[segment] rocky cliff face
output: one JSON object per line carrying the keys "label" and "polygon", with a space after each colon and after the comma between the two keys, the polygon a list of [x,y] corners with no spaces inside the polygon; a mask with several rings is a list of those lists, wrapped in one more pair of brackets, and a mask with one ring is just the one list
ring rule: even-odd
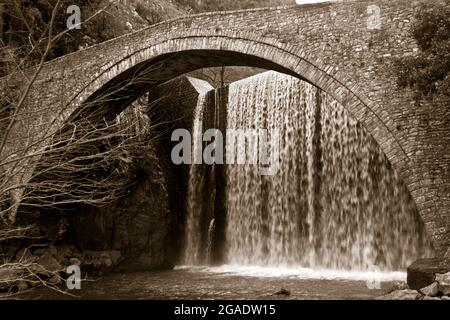
{"label": "rocky cliff face", "polygon": [[174,258],[168,247],[168,238],[173,227],[173,220],[170,211],[166,180],[153,148],[149,147],[148,152],[136,161],[138,167],[135,184],[128,196],[110,205],[100,208],[89,207],[84,209],[81,213],[74,218],[75,240],[81,250],[120,250],[125,260],[121,265],[123,269],[135,271],[140,270],[149,270],[169,268],[174,265]]}

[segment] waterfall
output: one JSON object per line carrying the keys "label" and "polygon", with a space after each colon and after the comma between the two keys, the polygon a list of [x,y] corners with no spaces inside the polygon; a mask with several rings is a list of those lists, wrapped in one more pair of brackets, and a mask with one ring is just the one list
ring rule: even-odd
{"label": "waterfall", "polygon": [[[227,129],[278,129],[280,134],[280,159],[278,172],[272,176],[261,175],[256,164],[232,164],[226,166],[226,195],[225,264],[320,268],[348,270],[368,270],[374,266],[382,270],[400,270],[416,259],[428,254],[431,246],[426,237],[415,206],[406,188],[375,141],[358,122],[354,121],[343,107],[323,91],[299,79],[273,72],[268,72],[230,84],[226,114]],[[187,234],[186,264],[199,264],[198,251],[207,251],[198,240],[200,234],[206,234],[211,217],[207,218],[206,227],[199,228],[201,210],[195,209],[199,204],[197,187],[202,178],[201,172],[196,172],[192,165],[189,186],[189,212]]]}
{"label": "waterfall", "polygon": [[192,163],[189,170],[189,179],[187,201],[187,216],[185,238],[185,243],[183,263],[188,265],[203,264],[202,249],[202,231],[203,212],[204,204],[201,198],[205,181],[205,172],[204,168],[201,164],[203,143],[202,138],[203,131],[202,124],[203,117],[208,101],[208,92],[199,94],[198,102],[195,110],[192,134]]}
{"label": "waterfall", "polygon": [[209,262],[212,260],[213,252],[214,235],[215,231],[216,224],[215,223],[215,219],[213,218],[210,222],[208,229],[208,237],[207,246],[206,257],[206,261]]}

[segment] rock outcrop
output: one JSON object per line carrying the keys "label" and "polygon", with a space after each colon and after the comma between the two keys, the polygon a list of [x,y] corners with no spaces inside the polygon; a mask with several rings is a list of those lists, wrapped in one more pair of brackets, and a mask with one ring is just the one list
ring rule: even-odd
{"label": "rock outcrop", "polygon": [[413,263],[407,270],[407,280],[409,289],[405,290],[395,290],[379,298],[380,299],[409,300],[450,300],[450,274],[449,270],[450,266],[450,260],[443,258],[434,258],[432,259],[420,259]]}
{"label": "rock outcrop", "polygon": [[444,274],[437,274],[436,277],[436,281],[438,284],[438,289],[442,294],[446,296],[450,296],[450,272],[448,272]]}
{"label": "rock outcrop", "polygon": [[407,268],[407,279],[408,289],[394,290],[378,298],[382,300],[450,300],[450,259],[442,258],[429,258],[427,259],[419,259]]}
{"label": "rock outcrop", "polygon": [[43,247],[39,245],[37,247],[23,248],[16,252],[9,264],[0,266],[0,298],[4,297],[13,292],[22,291],[35,287],[45,285],[56,286],[62,284],[69,275],[67,271],[68,266],[72,265],[76,265],[80,266],[83,276],[97,275],[114,270],[120,263],[124,259],[121,255],[120,251],[87,251],[81,252],[74,246],[65,245],[57,246],[52,245]]}
{"label": "rock outcrop", "polygon": [[378,298],[376,299],[379,300],[415,300],[419,298],[420,296],[416,290],[406,289],[402,289],[404,290],[396,290],[389,293]]}
{"label": "rock outcrop", "polygon": [[170,213],[167,189],[164,176],[153,149],[149,148],[148,152],[138,161],[138,167],[135,186],[129,192],[129,196],[118,200],[113,204],[100,208],[89,207],[84,209],[75,219],[76,243],[82,251],[96,251],[113,250],[122,252],[123,261],[120,266],[128,271],[161,269],[173,267],[174,258],[168,245],[168,238],[172,225],[172,218]]}
{"label": "rock outcrop", "polygon": [[440,274],[444,274],[450,271],[450,259],[442,258],[432,258],[430,259],[420,259],[416,261],[411,265],[407,269],[407,278],[408,286],[412,289],[419,290],[432,284],[436,279],[436,275]]}

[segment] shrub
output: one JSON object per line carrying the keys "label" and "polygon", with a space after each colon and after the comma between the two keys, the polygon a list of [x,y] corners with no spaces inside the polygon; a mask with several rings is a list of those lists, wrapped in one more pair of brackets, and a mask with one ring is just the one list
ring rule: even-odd
{"label": "shrub", "polygon": [[411,34],[417,42],[419,52],[416,56],[403,58],[396,61],[397,82],[400,88],[409,88],[413,90],[418,97],[423,97],[428,99],[432,99],[437,96],[446,97],[450,97],[450,7],[442,3],[431,3],[421,8],[416,15],[416,19],[411,30]]}

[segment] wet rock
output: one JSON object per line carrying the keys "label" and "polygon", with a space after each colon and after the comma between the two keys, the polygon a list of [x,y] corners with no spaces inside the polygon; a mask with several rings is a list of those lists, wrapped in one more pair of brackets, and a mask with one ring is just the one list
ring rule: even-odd
{"label": "wet rock", "polygon": [[431,297],[436,297],[439,292],[439,286],[438,282],[435,282],[430,285],[421,289],[420,290],[421,293],[426,296]]}
{"label": "wet rock", "polygon": [[450,259],[440,258],[433,258],[429,259],[420,259],[416,261],[410,266],[407,269],[407,281],[409,288],[417,290],[428,286],[434,282],[436,278],[436,274],[446,273],[450,271]]}
{"label": "wet rock", "polygon": [[420,296],[416,290],[406,289],[402,290],[396,290],[377,298],[377,300],[417,300]]}
{"label": "wet rock", "polygon": [[436,274],[436,280],[439,284],[439,291],[444,295],[449,296],[450,294],[450,272],[443,274]]}
{"label": "wet rock", "polygon": [[387,289],[387,293],[390,293],[394,291],[404,290],[409,289],[409,288],[406,282],[399,281],[395,281],[397,282],[392,283],[388,290]]}
{"label": "wet rock", "polygon": [[62,282],[60,277],[56,275],[54,275],[54,276],[48,279],[48,282],[55,285],[60,284]]}
{"label": "wet rock", "polygon": [[62,270],[63,268],[59,262],[49,253],[48,252],[38,258],[37,264],[39,265],[38,269],[38,273],[42,273],[45,274],[49,272],[57,272]]}
{"label": "wet rock", "polygon": [[82,256],[81,262],[83,266],[90,266],[92,271],[106,271],[111,270],[120,263],[121,259],[121,255],[120,251],[84,251]]}
{"label": "wet rock", "polygon": [[273,294],[275,295],[283,295],[288,296],[292,293],[290,291],[282,288],[283,289],[281,289],[278,291]]}
{"label": "wet rock", "polygon": [[71,262],[70,264],[70,259],[74,257],[74,253],[77,251],[75,247],[65,245],[57,248],[57,253],[56,258],[60,264],[65,266],[73,264]]}

